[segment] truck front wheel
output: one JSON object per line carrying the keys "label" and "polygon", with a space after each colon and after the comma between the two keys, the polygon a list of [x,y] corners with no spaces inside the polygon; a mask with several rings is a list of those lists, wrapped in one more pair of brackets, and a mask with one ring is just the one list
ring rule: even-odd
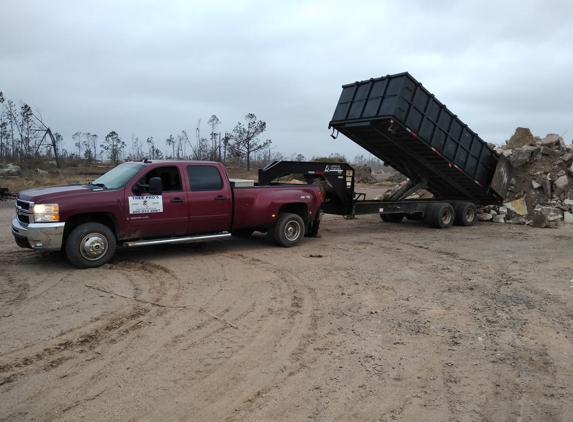
{"label": "truck front wheel", "polygon": [[112,231],[105,225],[98,223],[84,223],[74,229],[69,236],[66,242],[65,248],[67,257],[72,264],[79,268],[93,268],[101,266],[110,261],[114,254],[116,247],[116,240]]}
{"label": "truck front wheel", "polygon": [[270,237],[277,245],[285,247],[293,247],[300,243],[300,242],[304,236],[305,227],[303,219],[299,215],[292,213],[284,213],[279,216],[275,225],[270,229],[273,233]]}

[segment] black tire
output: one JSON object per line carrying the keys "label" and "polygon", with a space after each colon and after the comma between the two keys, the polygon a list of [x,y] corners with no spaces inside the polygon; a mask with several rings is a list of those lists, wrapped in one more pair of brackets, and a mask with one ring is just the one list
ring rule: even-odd
{"label": "black tire", "polygon": [[232,230],[231,233],[234,237],[235,236],[243,238],[247,238],[251,236],[254,232],[254,230],[250,229],[239,229],[237,230]]}
{"label": "black tire", "polygon": [[304,236],[305,232],[305,225],[303,220],[299,215],[292,213],[283,213],[285,214],[280,214],[275,224],[269,231],[272,235],[268,234],[270,239],[280,246],[287,247],[292,247],[298,245]]}
{"label": "black tire", "polygon": [[468,202],[459,202],[454,205],[455,215],[454,224],[460,226],[471,226],[475,224],[477,220],[477,210],[475,204]]}
{"label": "black tire", "polygon": [[69,261],[75,266],[79,268],[95,268],[103,265],[110,261],[115,252],[116,246],[116,239],[112,231],[105,225],[98,223],[86,223],[77,227],[72,231],[67,239],[65,247],[66,255]]}
{"label": "black tire", "polygon": [[452,226],[454,221],[454,210],[451,204],[445,203],[440,203],[436,204],[433,204],[428,207],[428,211],[426,213],[426,220],[429,226],[433,228],[438,228],[443,229],[448,228]]}
{"label": "black tire", "polygon": [[417,213],[407,214],[405,216],[406,219],[413,221],[420,221],[424,220],[425,216],[424,213],[420,212]]}
{"label": "black tire", "polygon": [[392,214],[380,214],[381,219],[385,222],[392,223],[400,223],[404,218],[405,214],[401,213],[394,213]]}

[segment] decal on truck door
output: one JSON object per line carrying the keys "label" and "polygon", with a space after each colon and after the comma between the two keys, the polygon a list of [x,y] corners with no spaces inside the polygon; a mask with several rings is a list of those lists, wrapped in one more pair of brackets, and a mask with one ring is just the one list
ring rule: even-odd
{"label": "decal on truck door", "polygon": [[129,197],[129,213],[133,214],[158,213],[163,212],[163,206],[162,195],[158,196],[133,196]]}

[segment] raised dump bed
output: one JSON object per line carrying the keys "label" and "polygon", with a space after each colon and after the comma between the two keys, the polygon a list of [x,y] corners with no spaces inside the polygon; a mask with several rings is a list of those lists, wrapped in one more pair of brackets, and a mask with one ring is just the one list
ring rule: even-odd
{"label": "raised dump bed", "polygon": [[343,134],[368,151],[412,180],[414,185],[429,190],[439,200],[470,200],[475,203],[486,204],[501,202],[505,197],[513,171],[512,167],[506,159],[498,154],[464,123],[407,72],[345,85],[329,127]]}

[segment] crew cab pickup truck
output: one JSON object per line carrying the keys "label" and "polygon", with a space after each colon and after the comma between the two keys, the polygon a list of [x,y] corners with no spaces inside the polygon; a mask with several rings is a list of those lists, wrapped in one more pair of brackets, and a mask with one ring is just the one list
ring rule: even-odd
{"label": "crew cab pickup truck", "polygon": [[301,185],[234,187],[223,165],[216,162],[194,161],[149,161],[127,162],[114,168],[89,184],[52,186],[21,191],[16,198],[16,212],[12,221],[12,231],[18,246],[44,251],[63,250],[71,263],[80,268],[94,268],[109,262],[118,246],[128,247],[199,241],[228,237],[232,235],[248,237],[255,231],[266,233],[271,241],[281,246],[290,247],[297,245],[305,235],[316,235],[322,214],[321,209],[322,196],[319,186]]}

